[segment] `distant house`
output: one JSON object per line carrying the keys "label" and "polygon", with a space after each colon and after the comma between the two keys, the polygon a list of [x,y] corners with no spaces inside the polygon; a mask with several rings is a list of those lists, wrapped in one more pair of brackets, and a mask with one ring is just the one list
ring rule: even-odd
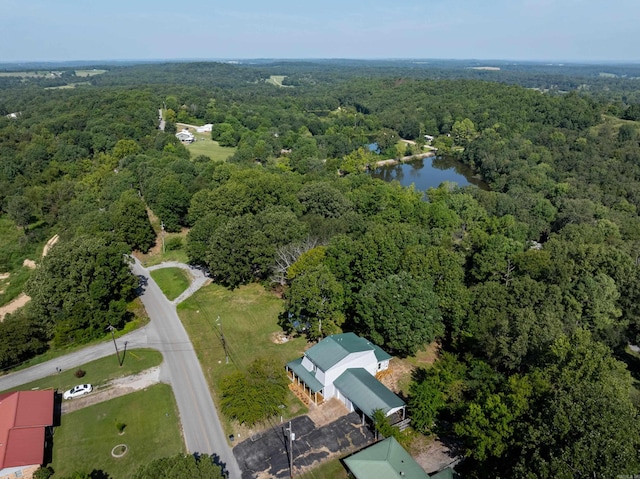
{"label": "distant house", "polygon": [[196,128],[197,132],[202,133],[211,132],[212,130],[212,124],[206,124],[204,125]]}
{"label": "distant house", "polygon": [[176,137],[183,143],[189,144],[195,141],[195,136],[186,128],[181,131],[177,133],[176,132]]}
{"label": "distant house", "polygon": [[43,465],[45,447],[51,435],[51,429],[54,417],[54,393],[52,389],[37,391],[22,391],[0,394],[0,478],[26,477]]}
{"label": "distant house", "polygon": [[397,414],[404,420],[405,402],[376,379],[376,375],[388,370],[391,356],[376,345],[352,333],[344,333],[330,336],[325,338],[305,352],[304,356],[287,364],[287,370],[292,381],[303,387],[310,400],[317,404],[320,401],[335,397],[342,401],[350,412],[357,411],[361,413],[364,423],[364,416],[371,418],[375,410],[380,409],[388,416]]}

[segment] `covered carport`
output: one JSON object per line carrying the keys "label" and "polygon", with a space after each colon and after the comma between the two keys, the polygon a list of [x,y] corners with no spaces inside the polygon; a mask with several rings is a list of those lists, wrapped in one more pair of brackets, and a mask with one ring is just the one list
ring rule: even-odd
{"label": "covered carport", "polygon": [[365,416],[373,420],[373,415],[376,410],[381,410],[388,417],[396,413],[401,416],[401,420],[405,419],[405,411],[406,405],[404,401],[380,382],[366,370],[362,368],[353,368],[347,370],[334,381],[334,385],[338,392],[338,398],[344,402],[349,411],[359,410],[361,414],[362,425],[365,423]]}

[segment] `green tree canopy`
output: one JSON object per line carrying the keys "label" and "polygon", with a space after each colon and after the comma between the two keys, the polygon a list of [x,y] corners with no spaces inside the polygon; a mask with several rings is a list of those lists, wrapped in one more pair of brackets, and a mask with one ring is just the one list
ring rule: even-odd
{"label": "green tree canopy", "polygon": [[154,460],[147,464],[141,466],[130,476],[134,479],[156,479],[161,478],[184,479],[223,479],[225,476],[220,466],[214,462],[214,458],[206,454],[189,455],[185,454],[179,454],[175,456],[162,458]]}
{"label": "green tree canopy", "polygon": [[356,301],[356,315],[354,319],[357,329],[374,342],[385,348],[402,355],[411,355],[443,333],[442,319],[437,297],[429,281],[416,279],[408,273],[402,272],[365,285],[358,295]]}
{"label": "green tree canopy", "polygon": [[81,342],[104,335],[106,326],[121,327],[127,319],[126,303],[133,298],[138,284],[137,278],[130,272],[128,255],[129,249],[124,243],[111,242],[99,237],[79,237],[71,241],[62,241],[55,245],[34,272],[26,286],[26,291],[31,297],[30,312],[55,334],[56,343]]}

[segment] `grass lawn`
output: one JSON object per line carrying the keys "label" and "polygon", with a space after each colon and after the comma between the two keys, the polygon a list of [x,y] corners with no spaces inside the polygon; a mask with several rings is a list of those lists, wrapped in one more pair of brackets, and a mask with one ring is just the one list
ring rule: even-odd
{"label": "grass lawn", "polygon": [[[104,383],[113,378],[127,376],[159,365],[162,361],[162,355],[157,351],[149,349],[133,349],[126,352],[122,367],[118,367],[118,361],[115,354],[91,362],[72,370],[65,370],[58,374],[53,370],[51,376],[16,387],[11,390],[21,390],[53,388],[62,391],[69,389],[76,384],[89,383],[95,386]],[[81,378],[77,378],[73,375],[77,369],[82,369],[87,373]]]}
{"label": "grass lawn", "polygon": [[297,476],[298,478],[303,479],[331,478],[334,479],[348,479],[347,471],[338,458],[324,463],[306,473]]}
{"label": "grass lawn", "polygon": [[78,77],[89,77],[102,74],[107,72],[107,70],[99,69],[91,69],[89,70],[75,70],[75,75]]}
{"label": "grass lawn", "polygon": [[[232,291],[213,284],[200,290],[178,306],[178,312],[192,341],[214,398],[218,390],[221,378],[238,369],[245,370],[257,358],[273,358],[284,367],[287,362],[301,356],[306,345],[305,338],[297,338],[282,344],[274,343],[274,335],[282,330],[277,323],[279,313],[282,311],[282,301],[259,285],[255,284],[240,287]],[[306,413],[306,408],[293,394],[289,394],[286,407],[282,412],[284,419]],[[230,365],[225,364],[225,357],[220,338],[220,329],[215,322],[219,315],[230,356]],[[228,434],[237,433],[230,422],[226,421],[225,427]]]}
{"label": "grass lawn", "polygon": [[209,157],[214,161],[224,161],[236,151],[236,148],[220,146],[218,142],[211,139],[211,132],[201,133],[190,129],[196,138],[196,141],[185,146],[190,152],[193,159],[197,156],[202,155]]}
{"label": "grass lawn", "polygon": [[151,276],[156,282],[165,295],[170,301],[176,298],[189,287],[192,278],[188,272],[180,268],[171,267],[155,270],[150,272]]}
{"label": "grass lawn", "polygon": [[[55,472],[54,478],[68,476],[76,472],[90,472],[95,469],[105,471],[112,479],[117,479],[131,477],[138,467],[160,457],[171,456],[185,451],[176,404],[170,386],[162,384],[158,384],[143,390],[61,416],[61,426],[55,429],[53,443],[53,459],[52,466]],[[120,444],[126,444],[128,451],[124,456],[115,459],[111,454],[112,448]],[[116,424],[120,422],[126,425],[123,435],[119,435]]]}
{"label": "grass lawn", "polygon": [[285,75],[271,75],[270,78],[265,82],[275,85],[275,86],[284,87],[282,83],[286,77]]}

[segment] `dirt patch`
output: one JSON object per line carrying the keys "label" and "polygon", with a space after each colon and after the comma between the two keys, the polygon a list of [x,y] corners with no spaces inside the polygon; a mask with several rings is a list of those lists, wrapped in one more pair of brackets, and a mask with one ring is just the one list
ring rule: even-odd
{"label": "dirt patch", "polygon": [[1,273],[0,276],[0,280],[4,280],[9,278],[11,273]]}
{"label": "dirt patch", "polygon": [[280,332],[276,332],[272,333],[271,337],[271,341],[276,344],[282,344],[287,343],[290,339],[288,335],[281,331]]}
{"label": "dirt patch", "polygon": [[35,269],[36,268],[36,264],[34,261],[29,259],[25,259],[23,262],[23,266],[31,269]]}
{"label": "dirt patch", "polygon": [[339,418],[348,414],[349,412],[342,402],[336,398],[332,398],[318,406],[312,403],[309,406],[309,412],[307,415],[314,423],[318,427],[324,426],[333,422]]}
{"label": "dirt patch", "polygon": [[42,256],[43,257],[45,257],[53,246],[59,241],[59,236],[60,235],[56,234],[47,242],[43,249]]}
{"label": "dirt patch", "polygon": [[390,362],[388,370],[378,376],[379,381],[385,385],[389,389],[397,393],[408,392],[404,390],[409,383],[414,367],[408,361],[395,358]]}
{"label": "dirt patch", "polygon": [[412,443],[409,451],[418,464],[429,474],[437,472],[447,467],[455,464],[459,459],[451,449],[438,439],[432,437],[418,436]]}
{"label": "dirt patch", "polygon": [[25,305],[31,298],[22,292],[18,297],[11,302],[4,306],[0,307],[0,322],[3,321],[6,315],[14,312]]}

